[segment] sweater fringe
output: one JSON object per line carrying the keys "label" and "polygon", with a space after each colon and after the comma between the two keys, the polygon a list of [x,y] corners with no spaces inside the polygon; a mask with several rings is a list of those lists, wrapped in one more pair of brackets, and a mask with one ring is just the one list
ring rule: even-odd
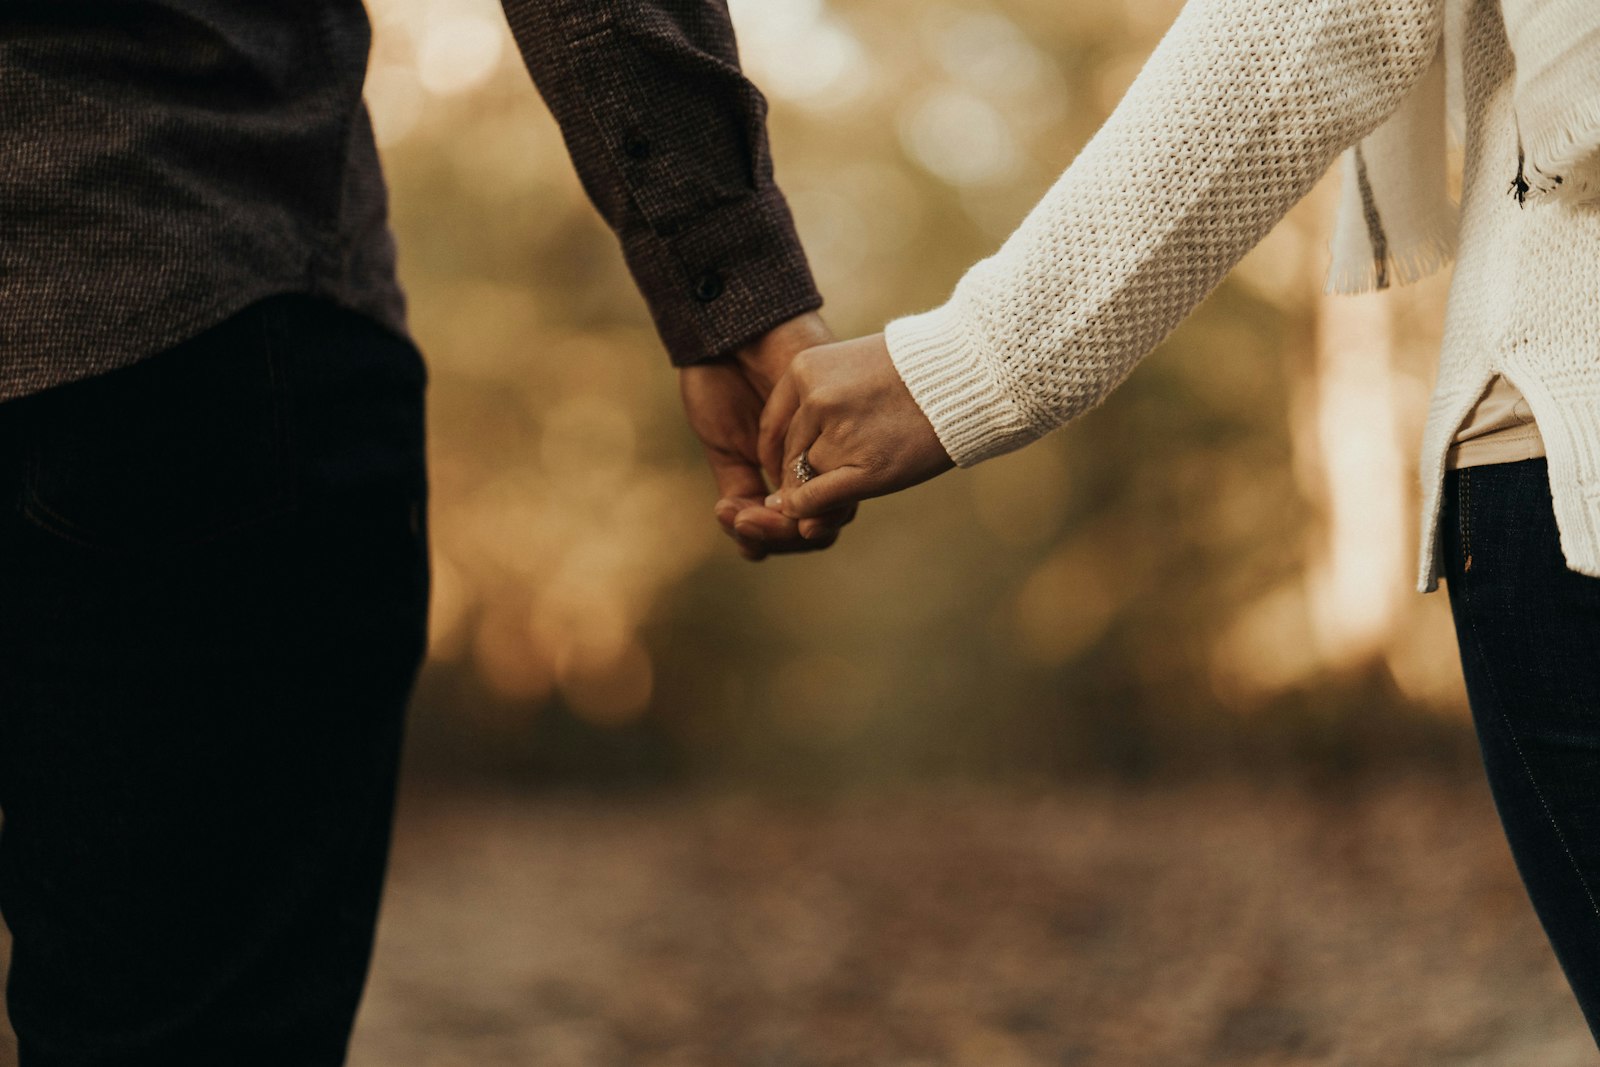
{"label": "sweater fringe", "polygon": [[1560,202],[1572,204],[1585,204],[1600,198],[1600,96],[1576,101],[1553,122],[1541,126],[1536,137],[1526,144],[1530,171],[1539,179],[1532,183],[1530,199],[1539,202]]}
{"label": "sweater fringe", "polygon": [[1413,284],[1439,271],[1454,261],[1457,253],[1457,243],[1454,225],[1440,222],[1427,234],[1403,249],[1392,250],[1384,259],[1382,271],[1377,260],[1370,260],[1360,267],[1345,266],[1330,273],[1325,289],[1326,294],[1355,295],[1393,287]]}

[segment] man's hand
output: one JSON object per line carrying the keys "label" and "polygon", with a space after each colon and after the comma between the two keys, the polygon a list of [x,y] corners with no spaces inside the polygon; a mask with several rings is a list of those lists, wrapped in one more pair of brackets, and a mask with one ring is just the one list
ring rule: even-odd
{"label": "man's hand", "polygon": [[820,550],[834,543],[840,528],[854,518],[854,505],[808,521],[803,538],[799,523],[764,506],[769,490],[759,458],[758,436],[763,408],[777,383],[782,380],[794,358],[805,349],[830,343],[834,338],[819,315],[811,313],[792,319],[740,350],[729,360],[680,368],[680,390],[689,424],[703,444],[721,495],[714,512],[720,525],[734,539],[742,556],[756,562],[768,555]]}
{"label": "man's hand", "polygon": [[[809,350],[793,361],[789,372],[774,389],[760,424],[760,451],[767,468],[783,471],[783,487],[765,502],[809,535],[819,518],[865,499],[905,489],[953,468],[953,462],[896,370],[882,334]],[[803,455],[813,474],[802,484],[795,474],[795,465]]]}

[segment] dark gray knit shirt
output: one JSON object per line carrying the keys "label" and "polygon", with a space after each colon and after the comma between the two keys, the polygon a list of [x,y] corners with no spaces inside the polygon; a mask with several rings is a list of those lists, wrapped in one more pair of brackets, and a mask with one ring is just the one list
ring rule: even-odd
{"label": "dark gray knit shirt", "polygon": [[[128,365],[204,330],[257,299],[283,291],[320,294],[405,331],[380,166],[362,96],[371,32],[361,0],[6,0],[0,7],[0,401]],[[586,189],[615,232],[675,363],[720,357],[786,319],[821,305],[785,203],[773,182],[762,97],[741,74],[724,0],[505,0],[506,13],[531,73],[557,117]]]}

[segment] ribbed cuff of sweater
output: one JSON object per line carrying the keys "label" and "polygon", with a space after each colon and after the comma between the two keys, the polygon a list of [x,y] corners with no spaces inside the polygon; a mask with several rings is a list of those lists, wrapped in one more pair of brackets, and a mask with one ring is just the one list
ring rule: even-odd
{"label": "ribbed cuff of sweater", "polygon": [[884,335],[893,362],[916,402],[932,424],[942,445],[957,465],[967,467],[1024,446],[1042,436],[1003,387],[957,309],[948,304],[936,310],[890,322]]}

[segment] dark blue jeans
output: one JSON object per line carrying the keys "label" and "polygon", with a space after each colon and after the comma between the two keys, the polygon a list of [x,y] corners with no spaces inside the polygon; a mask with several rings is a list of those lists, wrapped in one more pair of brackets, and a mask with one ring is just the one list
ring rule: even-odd
{"label": "dark blue jeans", "polygon": [[7,997],[24,1067],[267,1067],[332,1067],[342,1062],[368,964],[386,858],[405,706],[424,650],[428,581],[423,423],[424,366],[413,345],[358,315],[301,295],[260,301],[218,327],[136,366],[0,406],[0,908],[14,937]]}
{"label": "dark blue jeans", "polygon": [[1493,795],[1522,879],[1592,1030],[1600,1038],[1600,580],[1569,571],[1562,556],[1544,459],[1466,469],[1449,475],[1444,531],[1446,575],[1472,711]]}

